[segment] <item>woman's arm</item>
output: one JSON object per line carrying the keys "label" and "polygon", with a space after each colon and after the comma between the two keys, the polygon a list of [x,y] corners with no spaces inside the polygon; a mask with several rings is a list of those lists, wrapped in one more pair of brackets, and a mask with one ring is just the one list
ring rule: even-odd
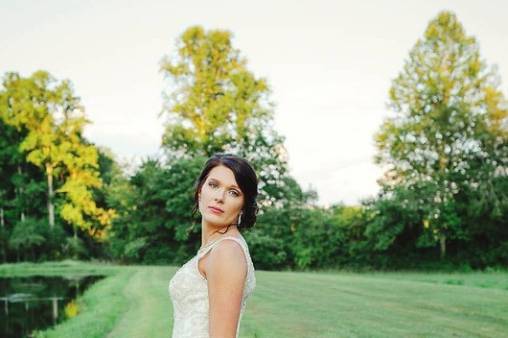
{"label": "woman's arm", "polygon": [[209,308],[209,332],[210,338],[235,338],[241,307],[244,285],[247,274],[247,265],[243,250],[239,244],[231,240],[224,240],[215,247],[211,252],[206,269],[206,273],[208,286]]}

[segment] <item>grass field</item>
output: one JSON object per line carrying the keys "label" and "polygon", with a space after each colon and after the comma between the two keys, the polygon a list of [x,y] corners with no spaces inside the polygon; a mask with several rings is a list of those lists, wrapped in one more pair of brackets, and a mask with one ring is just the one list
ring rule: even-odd
{"label": "grass field", "polygon": [[[409,272],[370,272],[366,273],[338,272],[315,273],[307,272],[273,272],[256,270],[257,285],[253,295],[248,301],[246,312],[242,319],[240,337],[249,338],[322,337],[508,337],[508,272],[429,273]],[[81,273],[108,274],[107,278],[101,280],[88,289],[79,300],[80,314],[50,330],[38,333],[38,337],[115,338],[170,338],[172,325],[172,310],[168,292],[168,283],[177,267],[145,266],[118,266],[67,261],[59,263],[0,265],[0,276],[41,275],[56,275]]]}

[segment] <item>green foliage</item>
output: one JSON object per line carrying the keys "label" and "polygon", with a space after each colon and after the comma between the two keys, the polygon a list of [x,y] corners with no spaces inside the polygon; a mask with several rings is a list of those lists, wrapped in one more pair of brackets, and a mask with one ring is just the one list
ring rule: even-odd
{"label": "green foliage", "polygon": [[43,225],[45,224],[39,220],[33,219],[27,219],[17,223],[14,228],[9,241],[9,245],[14,249],[19,250],[35,248],[41,246],[44,242],[47,235],[47,225]]}
{"label": "green foliage", "polygon": [[197,158],[176,160],[164,166],[158,160],[148,159],[143,162],[139,169],[130,179],[128,189],[123,189],[121,193],[111,197],[124,202],[114,204],[122,207],[118,209],[120,215],[113,224],[110,241],[113,256],[126,260],[139,260],[147,262],[163,261],[168,262],[182,262],[193,252],[197,249],[200,239],[200,232],[199,219],[192,215],[193,203],[193,197],[196,180],[204,163],[205,158]]}
{"label": "green foliage", "polygon": [[285,267],[287,260],[287,254],[285,250],[284,240],[280,238],[274,238],[264,234],[261,230],[255,229],[245,234],[246,241],[249,243],[249,250],[251,254],[251,258],[256,262],[256,267],[259,269],[267,270]]}
{"label": "green foliage", "polygon": [[77,237],[67,237],[65,241],[65,243],[63,247],[63,253],[67,256],[65,257],[70,257],[74,259],[82,259],[87,258],[87,253],[88,255],[87,249],[83,240],[80,238],[76,236]]}
{"label": "green foliage", "polygon": [[170,159],[184,157],[201,156],[208,157],[217,152],[233,152],[249,160],[257,171],[261,182],[260,200],[266,205],[271,205],[281,198],[280,183],[287,170],[287,157],[283,143],[284,139],[272,129],[273,104],[269,102],[270,91],[266,80],[254,76],[247,68],[245,59],[240,56],[240,51],[232,46],[232,35],[229,31],[215,30],[206,31],[199,25],[187,29],[178,40],[176,56],[163,58],[161,69],[165,76],[170,79],[170,91],[166,96],[165,113],[168,119],[163,137],[163,145]]}
{"label": "green foliage", "polygon": [[[87,257],[86,251],[96,245],[87,238],[103,239],[110,221],[114,214],[114,210],[102,208],[95,203],[92,189],[100,189],[101,183],[98,168],[96,148],[82,137],[83,129],[89,121],[85,118],[79,98],[74,94],[70,80],[58,81],[45,71],[37,71],[27,78],[13,72],[5,73],[0,94],[0,145],[4,145],[0,151],[0,173],[9,178],[0,182],[0,194],[4,196],[0,206],[4,214],[5,233],[10,235],[10,252],[3,249],[4,259],[12,257],[14,249],[17,258],[29,256],[19,250],[31,251],[34,258],[36,250],[39,258],[61,258],[63,254],[78,257]],[[67,239],[65,231],[78,232],[78,227],[88,232],[80,234],[84,239],[75,236]],[[39,232],[33,230],[37,224],[49,224],[49,229],[41,228]],[[75,229],[63,229],[61,222]],[[35,221],[43,218],[47,217],[47,222]],[[38,245],[42,238],[44,238],[44,245]]]}
{"label": "green foliage", "polygon": [[164,58],[161,68],[165,75],[171,77],[176,88],[168,96],[166,109],[178,123],[167,124],[164,141],[172,149],[182,149],[193,154],[197,152],[209,155],[222,150],[227,144],[234,142],[241,143],[251,128],[252,120],[269,115],[269,111],[260,104],[268,92],[266,81],[262,79],[256,79],[246,68],[246,61],[240,58],[239,53],[231,44],[231,32],[216,30],[205,32],[202,27],[196,26],[185,30],[178,42],[178,53],[176,59]]}
{"label": "green foliage", "polygon": [[129,260],[135,260],[133,261],[140,259],[140,253],[145,250],[143,250],[147,244],[148,241],[146,237],[142,237],[134,239],[126,244],[124,249],[123,252],[124,257]]}
{"label": "green foliage", "polygon": [[66,235],[64,231],[60,226],[50,227],[46,220],[28,217],[23,220],[17,222],[10,233],[4,230],[2,236],[9,236],[6,239],[8,248],[14,253],[17,260],[21,259],[25,260],[40,261],[57,258],[61,258],[64,251],[63,245],[66,241]]}
{"label": "green foliage", "polygon": [[[418,242],[421,247],[439,243],[442,257],[446,254],[446,240],[467,239],[468,231],[458,211],[461,197],[465,190],[474,187],[489,185],[492,178],[502,174],[506,178],[508,151],[508,132],[501,122],[508,117],[507,102],[497,88],[495,71],[488,69],[480,57],[478,44],[474,38],[466,35],[462,26],[452,12],[441,12],[428,26],[423,39],[418,40],[412,49],[403,70],[393,82],[390,92],[390,104],[397,116],[386,119],[375,138],[379,150],[375,162],[389,166],[383,183],[386,193],[399,185],[418,192],[411,197],[414,203],[419,204],[421,235]],[[506,203],[507,193],[492,195],[491,203]],[[402,220],[389,231],[394,234],[411,225]]]}
{"label": "green foliage", "polygon": [[90,189],[100,187],[101,181],[97,171],[97,149],[82,138],[83,127],[89,122],[85,117],[78,97],[74,94],[72,86],[68,80],[58,82],[46,71],[38,71],[25,79],[16,73],[6,73],[3,83],[4,90],[0,92],[0,117],[5,123],[27,133],[19,144],[19,151],[26,155],[26,161],[35,165],[43,170],[47,178],[47,192],[48,222],[51,228],[55,225],[54,205],[55,200],[54,177],[65,178],[57,191],[65,193],[65,201],[60,208],[60,217],[74,226],[87,230],[91,230],[93,223],[100,224],[102,228],[89,231],[90,235],[100,239],[105,238],[106,229],[114,215],[114,211],[97,208]]}
{"label": "green foliage", "polygon": [[[247,67],[247,62],[233,46],[231,32],[219,30],[206,31],[198,26],[187,29],[178,40],[176,53],[162,61],[161,70],[169,80],[163,114],[168,118],[163,138],[165,161],[147,158],[131,177],[127,177],[109,149],[98,149],[82,137],[83,128],[88,122],[69,81],[58,82],[46,72],[36,72],[26,79],[15,73],[6,73],[0,95],[0,175],[8,179],[0,180],[0,210],[3,216],[0,228],[0,254],[3,260],[61,258],[68,256],[84,258],[104,256],[122,261],[155,264],[182,264],[197,252],[201,239],[199,215],[192,215],[195,181],[207,158],[215,152],[232,152],[244,157],[253,164],[260,179],[260,211],[255,227],[244,233],[257,269],[323,269],[336,268],[387,269],[402,268],[467,270],[508,265],[508,156],[508,102],[499,89],[495,69],[489,69],[481,58],[476,40],[467,34],[453,13],[443,12],[430,22],[424,35],[411,50],[403,69],[393,81],[389,96],[394,116],[385,120],[375,138],[379,150],[375,161],[387,167],[380,194],[355,207],[339,204],[326,208],[316,207],[317,192],[304,190],[288,172],[284,140],[273,128],[273,106],[267,79],[256,77]],[[57,209],[55,224],[51,228],[49,203]],[[448,278],[445,283],[459,285],[463,280]]]}
{"label": "green foliage", "polygon": [[0,213],[4,213],[1,221],[7,232],[11,230],[14,225],[20,219],[22,214],[31,216],[37,218],[41,218],[45,216],[45,199],[46,187],[43,174],[34,166],[25,162],[24,156],[19,150],[19,146],[26,133],[4,123],[0,117],[0,175],[3,179],[0,182]]}

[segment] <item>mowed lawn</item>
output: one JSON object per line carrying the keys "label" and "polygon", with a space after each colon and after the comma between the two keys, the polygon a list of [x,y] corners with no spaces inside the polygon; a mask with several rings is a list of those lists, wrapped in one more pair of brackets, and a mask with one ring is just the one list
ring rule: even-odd
{"label": "mowed lawn", "polygon": [[[250,338],[317,337],[508,337],[508,272],[435,273],[403,272],[363,273],[339,272],[274,272],[256,270],[257,285],[253,296],[248,300],[246,312],[242,319],[240,337]],[[130,337],[141,338],[161,337],[170,338],[172,325],[172,309],[168,291],[168,282],[178,267],[144,266],[133,266],[127,267],[82,263],[76,263],[68,268],[68,272],[92,270],[96,273],[102,270],[110,275],[92,286],[80,299],[81,313],[53,329],[40,333],[38,337],[62,337],[91,338],[95,337],[122,338]],[[23,265],[22,270],[13,265],[0,265],[0,275],[28,275],[40,271],[62,273],[67,269],[54,265]]]}

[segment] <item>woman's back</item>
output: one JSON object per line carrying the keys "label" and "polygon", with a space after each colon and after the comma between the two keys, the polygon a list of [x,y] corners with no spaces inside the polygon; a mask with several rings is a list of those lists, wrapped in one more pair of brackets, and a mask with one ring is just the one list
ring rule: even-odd
{"label": "woman's back", "polygon": [[199,338],[209,338],[209,329],[208,320],[209,316],[208,289],[207,281],[200,272],[198,266],[199,260],[225,239],[229,239],[239,243],[243,250],[247,264],[247,274],[245,282],[241,306],[240,317],[238,321],[237,332],[238,337],[241,319],[245,309],[246,301],[253,291],[256,285],[255,272],[248,248],[247,244],[243,237],[225,236],[217,240],[210,245],[199,250],[197,254],[181,267],[175,274],[169,283],[169,291],[173,306],[173,329],[172,338],[184,338],[188,337]]}

